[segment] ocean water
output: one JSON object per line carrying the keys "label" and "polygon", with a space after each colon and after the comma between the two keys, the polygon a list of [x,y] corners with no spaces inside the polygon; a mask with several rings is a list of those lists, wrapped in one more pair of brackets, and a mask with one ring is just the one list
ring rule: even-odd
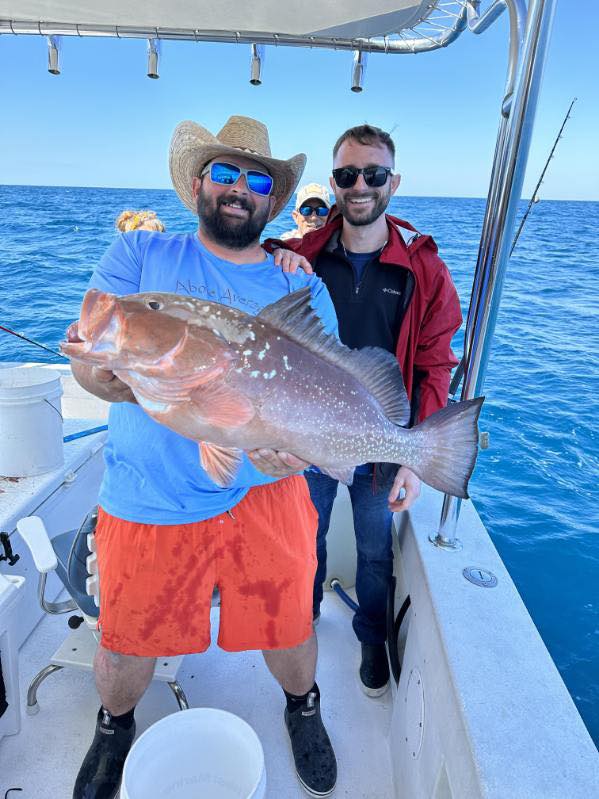
{"label": "ocean water", "polygon": [[[480,455],[470,490],[476,505],[595,742],[599,743],[599,434],[596,409],[599,392],[599,202],[542,202],[535,206],[508,269],[485,388],[482,428],[490,433],[491,447]],[[115,235],[114,219],[124,208],[153,208],[172,233],[193,230],[194,219],[172,191],[0,186],[0,323],[56,349],[68,324],[77,317],[80,300],[94,266]],[[454,277],[466,315],[484,209],[483,199],[421,198],[394,198],[391,210],[423,232],[432,233]],[[0,330],[0,361],[54,361],[59,359]],[[277,234],[292,226],[287,211],[267,227],[267,234]],[[461,355],[463,330],[455,336],[455,351]]]}

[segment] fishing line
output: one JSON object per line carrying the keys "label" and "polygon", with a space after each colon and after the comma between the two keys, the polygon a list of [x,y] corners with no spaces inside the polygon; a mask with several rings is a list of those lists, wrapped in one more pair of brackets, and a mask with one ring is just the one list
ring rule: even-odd
{"label": "fishing line", "polygon": [[63,359],[68,360],[63,354],[36,341],[3,325],[0,325],[0,329],[42,349],[43,349]]}

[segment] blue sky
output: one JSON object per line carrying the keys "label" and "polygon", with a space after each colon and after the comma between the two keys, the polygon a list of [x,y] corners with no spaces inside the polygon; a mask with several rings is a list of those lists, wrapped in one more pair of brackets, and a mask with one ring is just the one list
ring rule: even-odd
{"label": "blue sky", "polygon": [[[167,160],[168,142],[177,122],[191,118],[215,133],[234,112],[256,117],[268,124],[274,155],[287,157],[297,152],[307,152],[309,162],[303,179],[325,182],[330,172],[332,145],[339,134],[349,126],[367,121],[392,131],[398,150],[397,168],[402,174],[401,195],[486,196],[506,67],[507,15],[480,37],[466,32],[452,47],[424,55],[370,56],[363,94],[349,92],[351,53],[268,47],[262,87],[249,85],[249,46],[163,42],[159,81],[146,78],[146,41],[64,38],[61,58],[62,74],[56,78],[46,71],[47,49],[44,37],[0,36],[0,73],[2,105],[0,131],[0,183],[155,188],[170,188]],[[599,2],[582,0],[578,23],[568,13],[573,0],[561,0],[558,5],[523,195],[532,191],[572,97],[579,98],[540,193],[542,198],[599,200],[599,87],[599,49],[592,37],[599,24]]]}

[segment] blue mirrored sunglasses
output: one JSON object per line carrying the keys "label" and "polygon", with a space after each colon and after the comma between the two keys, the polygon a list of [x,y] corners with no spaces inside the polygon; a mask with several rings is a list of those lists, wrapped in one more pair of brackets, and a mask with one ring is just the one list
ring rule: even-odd
{"label": "blue mirrored sunglasses", "polygon": [[329,214],[329,209],[323,206],[314,207],[307,205],[302,206],[298,209],[300,214],[305,217],[309,217],[313,213],[320,217],[325,217]]}
{"label": "blue mirrored sunglasses", "polygon": [[273,187],[273,178],[268,174],[255,170],[249,169],[245,169],[235,165],[222,162],[214,162],[203,170],[200,176],[202,177],[209,173],[211,182],[218,185],[234,185],[239,179],[241,175],[245,176],[246,182],[250,191],[262,196],[269,196]]}

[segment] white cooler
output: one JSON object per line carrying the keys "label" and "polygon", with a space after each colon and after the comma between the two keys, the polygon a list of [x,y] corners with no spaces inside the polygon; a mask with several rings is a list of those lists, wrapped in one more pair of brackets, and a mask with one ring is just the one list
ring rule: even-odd
{"label": "white cooler", "polygon": [[[6,693],[5,700],[7,706],[0,717],[0,741],[4,736],[18,733],[20,729],[20,703],[18,669],[18,650],[15,632],[17,617],[16,612],[23,595],[22,589],[25,581],[23,577],[0,574],[0,658],[2,670],[2,676]],[[0,694],[0,712],[5,705]]]}

